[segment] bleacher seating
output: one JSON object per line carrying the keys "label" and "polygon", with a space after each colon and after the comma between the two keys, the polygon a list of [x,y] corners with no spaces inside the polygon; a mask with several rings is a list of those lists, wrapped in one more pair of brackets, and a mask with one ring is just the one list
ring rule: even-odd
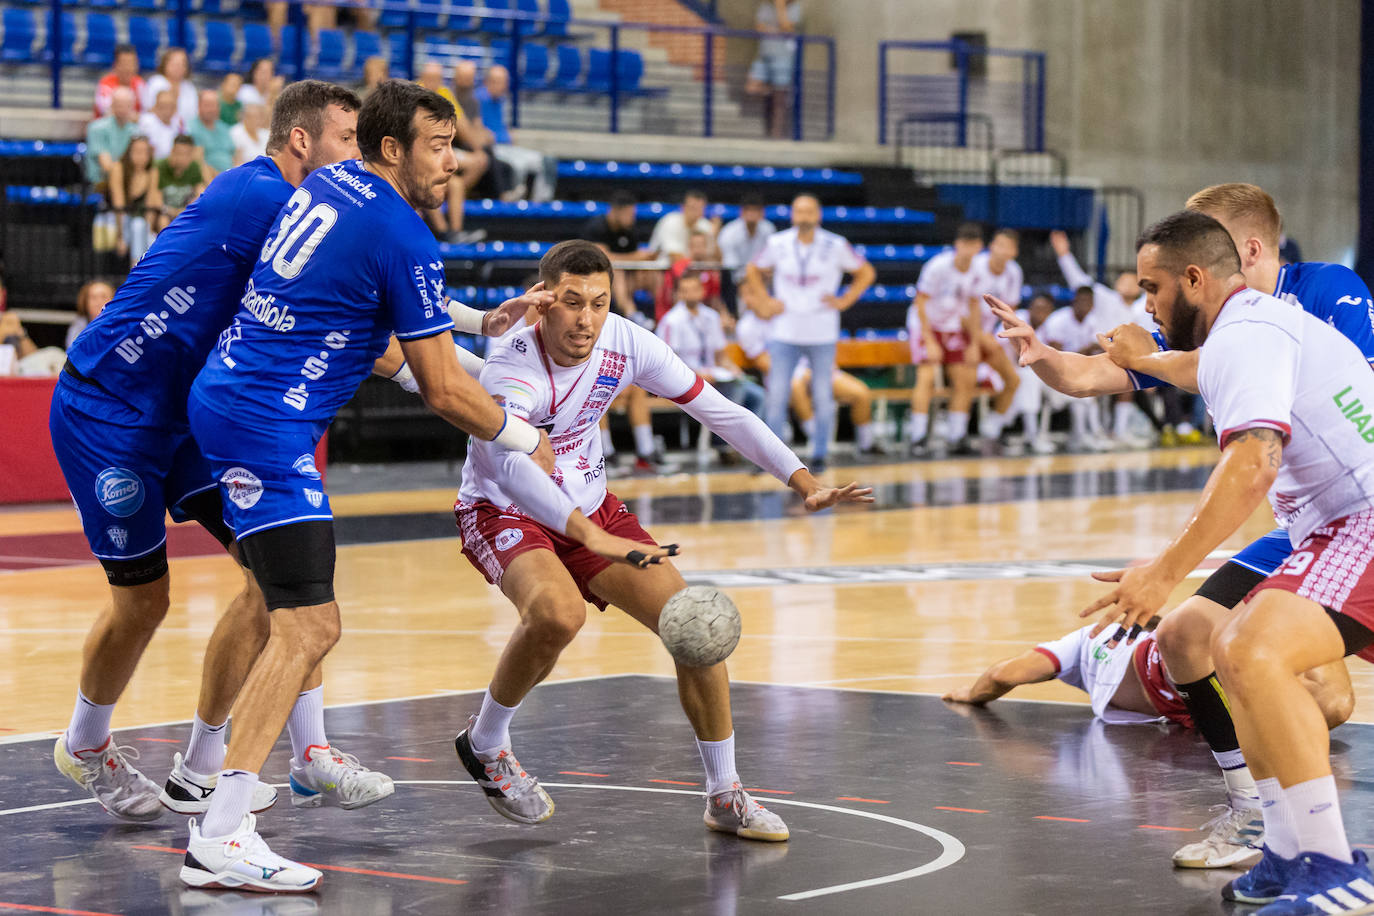
{"label": "bleacher seating", "polygon": [[79,61],[82,65],[103,68],[109,66],[113,60],[115,46],[118,42],[115,21],[111,14],[91,12],[85,18],[85,27],[86,39]]}
{"label": "bleacher seating", "polygon": [[54,47],[53,43],[55,34],[53,14],[50,10],[45,17],[45,25],[47,38],[41,58],[45,63],[51,61],[55,53],[60,53],[60,60],[65,65],[76,64],[77,60],[74,50],[78,33],[75,15],[69,12],[62,12],[60,20],[60,47]]}
{"label": "bleacher seating", "polygon": [[161,46],[161,36],[155,20],[145,16],[131,15],[127,21],[129,41],[134,47],[138,55],[140,68],[145,71],[153,70],[157,64],[159,50]]}
{"label": "bleacher seating", "polygon": [[29,10],[10,7],[4,10],[0,22],[4,29],[3,39],[0,43],[0,62],[23,62],[33,60],[33,48],[37,35],[37,24],[33,13]]}
{"label": "bleacher seating", "polygon": [[199,69],[214,73],[223,73],[236,69],[235,64],[236,41],[233,27],[227,22],[212,19],[205,25],[205,52],[198,64]]}

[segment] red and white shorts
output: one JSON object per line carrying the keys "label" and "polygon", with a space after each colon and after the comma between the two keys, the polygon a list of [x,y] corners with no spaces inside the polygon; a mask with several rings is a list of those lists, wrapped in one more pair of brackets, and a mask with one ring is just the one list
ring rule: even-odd
{"label": "red and white shorts", "polygon": [[[965,362],[965,354],[969,347],[968,335],[962,330],[946,332],[936,330],[931,332],[943,352],[941,365],[957,365]],[[913,364],[929,362],[923,335],[917,334],[909,338]]]}
{"label": "red and white shorts", "polygon": [[[463,554],[490,584],[500,586],[506,569],[515,558],[531,550],[544,549],[553,552],[572,576],[585,600],[604,611],[607,603],[589,591],[589,581],[611,565],[611,561],[591,552],[580,544],[526,517],[506,512],[485,500],[474,504],[457,503],[455,514],[463,546]],[[613,494],[607,493],[603,503],[589,520],[610,534],[649,545],[657,544],[642,527],[637,517]]]}
{"label": "red and white shorts", "polygon": [[[1374,511],[1364,511],[1338,520],[1329,525],[1317,529],[1299,545],[1279,569],[1258,584],[1246,598],[1247,603],[1265,589],[1278,589],[1290,592],[1350,617],[1369,629],[1374,630],[1374,550]],[[1374,661],[1374,646],[1360,653],[1361,657]]]}
{"label": "red and white shorts", "polygon": [[1194,728],[1194,723],[1182,699],[1165,674],[1156,640],[1152,638],[1139,641],[1133,655],[1133,665],[1147,696],[1158,713],[1164,717],[1187,728]]}

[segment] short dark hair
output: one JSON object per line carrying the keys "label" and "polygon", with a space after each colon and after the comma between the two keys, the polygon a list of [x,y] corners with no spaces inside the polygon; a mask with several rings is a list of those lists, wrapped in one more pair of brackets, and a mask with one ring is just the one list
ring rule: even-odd
{"label": "short dark hair", "polygon": [[683,199],[684,201],[690,198],[695,198],[705,201],[709,200],[708,196],[704,190],[692,188],[685,191],[683,195]]}
{"label": "short dark hair", "polygon": [[346,111],[357,111],[361,105],[356,94],[345,88],[319,80],[303,80],[287,85],[280,93],[273,106],[266,151],[270,155],[275,154],[287,145],[292,130],[300,126],[312,140],[320,138],[324,127],[326,107],[334,104]]}
{"label": "short dark hair", "polygon": [[173,146],[180,145],[195,146],[196,144],[194,138],[188,134],[179,134],[174,137],[173,142]]}
{"label": "short dark hair", "polygon": [[638,201],[635,195],[628,191],[621,189],[612,193],[609,200],[609,205],[612,209],[630,206],[636,206]]}
{"label": "short dark hair", "polygon": [[454,106],[440,95],[410,81],[391,79],[379,83],[368,95],[359,112],[357,141],[362,159],[370,162],[380,160],[382,144],[385,137],[393,137],[408,152],[416,138],[414,116],[418,111],[439,123],[452,123],[457,120]]}
{"label": "short dark hair", "polygon": [[741,199],[740,208],[748,208],[752,207],[761,209],[765,207],[765,203],[762,195],[755,193],[748,193]]}
{"label": "short dark hair", "polygon": [[689,279],[693,279],[703,283],[705,282],[703,277],[700,271],[692,270],[686,270],[676,280],[674,284],[674,289],[679,288],[682,282]]}
{"label": "short dark hair", "polygon": [[614,274],[610,260],[602,249],[590,241],[575,239],[556,244],[540,259],[539,274],[547,289],[552,290],[564,273],[576,276],[588,276],[599,273]]}
{"label": "short dark hair", "polygon": [[999,227],[993,232],[992,236],[993,240],[1000,236],[1009,238],[1014,243],[1019,243],[1019,232],[1015,229],[1008,227]]}
{"label": "short dark hair", "polygon": [[960,241],[975,240],[982,242],[984,238],[983,227],[978,222],[967,221],[959,225],[956,231],[955,237],[955,241]]}
{"label": "short dark hair", "polygon": [[1223,225],[1212,217],[1198,211],[1185,209],[1174,213],[1146,228],[1137,239],[1136,252],[1149,244],[1159,247],[1161,265],[1175,275],[1181,275],[1190,264],[1200,267],[1215,275],[1226,276],[1241,272],[1241,261],[1233,240]]}
{"label": "short dark hair", "polygon": [[137,55],[137,49],[134,45],[126,43],[116,44],[113,50],[113,58],[116,59],[122,55],[130,54]]}

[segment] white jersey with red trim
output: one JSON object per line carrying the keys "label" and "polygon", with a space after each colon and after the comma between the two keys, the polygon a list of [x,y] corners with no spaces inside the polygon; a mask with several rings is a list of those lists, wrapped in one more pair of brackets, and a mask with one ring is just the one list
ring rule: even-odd
{"label": "white jersey with red trim", "polygon": [[1281,466],[1269,494],[1276,516],[1294,544],[1301,543],[1317,528],[1358,512],[1374,509],[1374,377],[1362,352],[1348,338],[1319,319],[1272,296],[1242,286],[1225,302],[1200,351],[1198,387],[1211,413],[1223,448],[1231,436],[1251,428],[1276,429],[1285,439]]}
{"label": "white jersey with red trim", "polygon": [[[964,326],[964,322],[969,313],[969,304],[974,292],[975,272],[972,265],[962,272],[956,267],[954,252],[946,251],[935,256],[923,266],[917,281],[917,294],[929,296],[925,303],[925,314],[931,330],[946,333],[959,332]],[[909,310],[908,327],[920,332],[919,314],[913,302]]]}
{"label": "white jersey with red trim", "polygon": [[1140,642],[1154,640],[1154,633],[1143,632],[1136,643],[1128,645],[1124,640],[1113,650],[1106,645],[1115,635],[1116,627],[1110,625],[1094,639],[1089,634],[1094,624],[1089,624],[1059,639],[1038,645],[1034,649],[1052,660],[1056,667],[1056,679],[1088,693],[1094,714],[1109,724],[1140,724],[1158,722],[1163,718],[1111,706],[1110,703],[1133,664],[1133,657]]}
{"label": "white jersey with red trim", "polygon": [[[618,394],[631,384],[680,403],[692,399],[701,389],[702,381],[662,340],[621,316],[610,313],[589,359],[572,367],[557,366],[545,351],[539,323],[504,338],[488,356],[480,378],[482,385],[507,411],[548,432],[556,462],[553,480],[585,515],[592,516],[606,497],[605,464],[598,423]],[[482,500],[524,516],[517,494],[506,493],[501,487],[500,450],[470,447],[459,492],[459,504],[473,504]]]}

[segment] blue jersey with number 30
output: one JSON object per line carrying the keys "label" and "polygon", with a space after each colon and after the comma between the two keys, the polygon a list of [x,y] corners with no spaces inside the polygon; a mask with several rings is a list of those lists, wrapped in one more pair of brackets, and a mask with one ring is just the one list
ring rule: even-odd
{"label": "blue jersey with number 30", "polygon": [[293,190],[270,157],[261,157],[220,174],[157,238],[98,317],[77,337],[67,355],[74,367],[112,395],[139,410],[148,421],[161,425],[185,425],[187,394],[217,337],[232,320],[273,218]]}
{"label": "blue jersey with number 30", "polygon": [[367,171],[360,160],[350,160],[315,170],[287,201],[269,232],[232,324],[224,331],[193,388],[192,398],[223,416],[239,421],[328,423],[353,394],[384,350],[393,331],[400,340],[428,337],[453,327],[443,304],[444,273],[437,242],[416,212],[387,181]]}
{"label": "blue jersey with number 30", "polygon": [[[1273,296],[1295,305],[1332,326],[1356,345],[1369,363],[1374,364],[1374,299],[1362,279],[1353,271],[1341,265],[1318,262],[1302,262],[1282,266]],[[1127,370],[1136,389],[1159,387],[1165,383],[1151,376]],[[1161,349],[1167,349],[1162,336],[1156,332],[1155,337]]]}

